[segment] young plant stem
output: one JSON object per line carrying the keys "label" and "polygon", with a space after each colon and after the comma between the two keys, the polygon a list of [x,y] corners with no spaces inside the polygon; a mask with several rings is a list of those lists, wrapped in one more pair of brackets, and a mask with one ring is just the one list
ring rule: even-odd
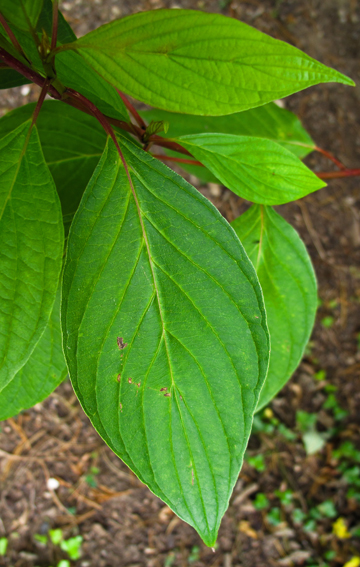
{"label": "young plant stem", "polygon": [[201,162],[196,160],[180,158],[168,156],[161,154],[150,154],[153,155],[151,156],[160,160],[169,161],[173,162],[199,166],[204,166]]}
{"label": "young plant stem", "polygon": [[147,126],[145,122],[124,94],[118,89],[116,89],[118,93],[125,105],[136,121],[139,127],[144,131],[146,130]]}
{"label": "young plant stem", "polygon": [[[17,71],[32,82],[36,84],[41,87],[45,84],[46,78],[29,68],[0,47],[0,58],[10,67]],[[62,98],[59,92],[51,85],[49,85],[48,90],[52,97],[59,100]]]}
{"label": "young plant stem", "polygon": [[341,170],[345,170],[347,169],[345,165],[341,162],[334,156],[329,152],[319,147],[314,147],[315,151],[319,152],[330,160]]}
{"label": "young plant stem", "polygon": [[11,42],[15,48],[20,54],[22,56],[28,61],[28,60],[21,47],[17,39],[12,31],[3,15],[0,12],[0,23],[1,23],[9,38]]}
{"label": "young plant stem", "polygon": [[46,79],[42,87],[39,98],[38,100],[33,114],[31,127],[36,124],[37,119],[43,103],[49,87],[50,85],[50,79]]}
{"label": "young plant stem", "polygon": [[342,178],[360,176],[360,169],[346,169],[341,171],[333,172],[324,172],[316,173],[316,175],[321,179],[325,179],[323,180],[329,179]]}
{"label": "young plant stem", "polygon": [[58,0],[53,0],[53,4],[52,23],[52,29],[51,46],[50,48],[52,52],[56,47],[57,40],[58,24]]}

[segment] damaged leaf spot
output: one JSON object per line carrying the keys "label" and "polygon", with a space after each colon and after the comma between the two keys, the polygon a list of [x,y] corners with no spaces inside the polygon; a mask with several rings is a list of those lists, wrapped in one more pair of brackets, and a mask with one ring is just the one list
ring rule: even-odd
{"label": "damaged leaf spot", "polygon": [[169,393],[165,393],[164,396],[167,397],[171,397],[171,394]]}
{"label": "damaged leaf spot", "polygon": [[117,382],[120,382],[121,378],[121,374],[118,374],[117,377]]}
{"label": "damaged leaf spot", "polygon": [[119,404],[120,409],[121,413],[123,409],[122,403]]}
{"label": "damaged leaf spot", "polygon": [[128,343],[124,343],[122,337],[117,337],[117,344],[120,350],[122,350],[126,347]]}
{"label": "damaged leaf spot", "polygon": [[168,388],[164,387],[160,389],[160,392],[168,390],[166,389]]}
{"label": "damaged leaf spot", "polygon": [[128,379],[128,383],[132,384],[130,383],[132,383],[132,379],[130,376]]}

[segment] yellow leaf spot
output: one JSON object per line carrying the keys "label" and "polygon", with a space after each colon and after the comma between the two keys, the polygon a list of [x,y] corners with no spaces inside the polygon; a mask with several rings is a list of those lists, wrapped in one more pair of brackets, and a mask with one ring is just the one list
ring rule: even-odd
{"label": "yellow leaf spot", "polygon": [[356,556],[355,555],[352,559],[345,564],[344,565],[343,567],[359,567],[360,565],[360,557]]}
{"label": "yellow leaf spot", "polygon": [[351,535],[347,528],[344,518],[340,517],[333,524],[333,533],[340,539],[347,539],[351,537]]}

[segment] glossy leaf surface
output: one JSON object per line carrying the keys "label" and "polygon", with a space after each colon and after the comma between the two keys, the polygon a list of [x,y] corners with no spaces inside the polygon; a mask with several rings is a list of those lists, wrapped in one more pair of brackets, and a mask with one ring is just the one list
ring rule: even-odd
{"label": "glossy leaf surface", "polygon": [[31,121],[27,121],[0,141],[0,148],[2,159],[0,167],[0,263],[0,391],[6,386],[25,363],[39,340],[48,322],[53,306],[61,267],[63,250],[63,226],[61,220],[61,208],[53,180],[44,160],[37,132],[35,127],[30,131]]}
{"label": "glossy leaf surface", "polygon": [[256,107],[319,83],[333,81],[353,85],[352,81],[338,72],[319,63],[293,46],[272,38],[237,20],[220,15],[190,10],[156,10],[137,14],[106,24],[66,46],[70,49],[76,49],[95,70],[110,83],[134,97],[153,106],[176,112],[205,115],[225,115]]}
{"label": "glossy leaf surface", "polygon": [[[54,179],[61,202],[65,226],[69,224],[78,206],[84,190],[102,154],[106,141],[106,136],[103,130],[96,120],[90,116],[60,102],[54,101],[45,101],[42,108],[37,121],[37,126],[46,162]],[[0,119],[0,139],[30,118],[35,108],[35,104],[29,104],[14,110]]]}
{"label": "glossy leaf surface", "polygon": [[271,205],[286,203],[300,198],[325,186],[325,182],[321,180],[310,170],[293,154],[278,144],[270,140],[255,137],[224,134],[196,134],[178,138],[177,141],[188,150],[196,159],[200,161],[227,187],[240,196],[255,203]]}
{"label": "glossy leaf surface", "polygon": [[85,193],[71,227],[64,275],[62,316],[64,348],[73,385],[85,411],[102,437],[142,480],[182,518],[194,527],[209,546],[215,543],[218,528],[240,468],[260,390],[267,368],[269,345],[261,292],[254,270],[234,232],[213,205],[179,176],[126,139],[121,137],[121,144],[130,172],[133,188],[129,182],[113,143],[109,142]]}
{"label": "glossy leaf surface", "polygon": [[60,293],[58,293],[51,316],[43,334],[27,362],[8,385],[2,390],[0,398],[0,421],[16,415],[21,411],[31,407],[47,398],[65,377],[67,373],[67,369],[62,349],[62,341],[60,323]]}
{"label": "glossy leaf surface", "polygon": [[260,396],[258,410],[267,405],[285,384],[296,369],[302,357],[313,327],[317,305],[317,292],[316,279],[309,255],[303,242],[294,228],[290,225],[272,208],[253,205],[247,212],[233,221],[232,225],[243,244],[257,272],[264,296],[269,330],[271,338],[271,354],[268,374]]}

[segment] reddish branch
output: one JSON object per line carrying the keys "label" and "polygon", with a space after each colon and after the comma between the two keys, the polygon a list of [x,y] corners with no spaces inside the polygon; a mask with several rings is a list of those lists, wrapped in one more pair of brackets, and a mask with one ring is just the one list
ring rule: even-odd
{"label": "reddish branch", "polygon": [[360,169],[346,169],[341,171],[333,172],[326,172],[316,173],[316,175],[321,179],[325,179],[323,180],[330,179],[340,178],[351,177],[360,176]]}
{"label": "reddish branch", "polygon": [[144,131],[146,130],[147,126],[145,122],[124,94],[118,89],[116,89],[119,95],[124,103],[126,107],[135,119],[140,128]]}
{"label": "reddish branch", "polygon": [[52,28],[51,47],[51,51],[53,51],[56,47],[57,40],[58,24],[58,0],[53,0],[52,24]]}
{"label": "reddish branch", "polygon": [[27,59],[18,41],[3,15],[0,12],[0,23],[1,23],[9,38],[16,50],[27,60]]}
{"label": "reddish branch", "polygon": [[329,152],[321,148],[317,147],[314,148],[314,149],[326,157],[334,163],[338,168],[342,170],[346,170],[347,169],[345,165],[341,162],[334,156]]}
{"label": "reddish branch", "polygon": [[33,114],[32,121],[32,126],[35,124],[42,106],[50,84],[50,80],[46,79],[43,86],[38,100]]}
{"label": "reddish branch", "polygon": [[166,161],[171,161],[173,162],[199,166],[203,166],[203,164],[199,161],[190,159],[186,159],[168,156],[161,154],[152,154],[152,156],[158,159]]}

